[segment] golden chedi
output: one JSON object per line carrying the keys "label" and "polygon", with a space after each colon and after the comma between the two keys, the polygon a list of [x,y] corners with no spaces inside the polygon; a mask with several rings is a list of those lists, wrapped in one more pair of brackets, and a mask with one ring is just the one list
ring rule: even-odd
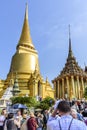
{"label": "golden chedi", "polygon": [[28,21],[28,5],[26,5],[25,15],[24,22],[23,26],[22,31],[19,42],[18,43],[16,49],[16,53],[13,55],[11,63],[10,70],[7,76],[7,78],[5,82],[5,87],[3,88],[7,88],[11,81],[11,84],[14,84],[15,75],[17,74],[19,87],[20,91],[20,95],[39,96],[41,96],[43,98],[47,96],[55,97],[54,96],[54,92],[52,88],[49,83],[49,82],[43,80],[43,78],[40,73],[39,63],[38,58],[38,53],[33,44],[31,39],[29,26]]}

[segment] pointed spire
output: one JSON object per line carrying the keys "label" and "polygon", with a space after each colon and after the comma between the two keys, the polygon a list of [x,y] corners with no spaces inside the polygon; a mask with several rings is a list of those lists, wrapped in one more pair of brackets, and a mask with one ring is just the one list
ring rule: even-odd
{"label": "pointed spire", "polygon": [[29,20],[28,19],[28,4],[26,3],[25,15],[25,19]]}
{"label": "pointed spire", "polygon": [[24,22],[23,26],[22,31],[19,42],[17,46],[18,49],[19,46],[23,46],[24,48],[24,46],[30,48],[28,47],[32,48],[30,47],[34,48],[34,44],[33,46],[32,41],[31,39],[29,26],[28,21],[28,4],[26,2],[26,6],[25,13]]}
{"label": "pointed spire", "polygon": [[71,44],[71,37],[70,28],[70,24],[69,27],[69,50],[68,57],[73,57],[72,49]]}
{"label": "pointed spire", "polygon": [[69,51],[71,51],[71,37],[70,28],[70,24],[69,26]]}

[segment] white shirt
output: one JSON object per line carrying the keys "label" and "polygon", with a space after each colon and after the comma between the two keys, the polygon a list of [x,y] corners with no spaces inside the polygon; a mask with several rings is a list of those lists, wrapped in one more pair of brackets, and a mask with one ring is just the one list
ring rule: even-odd
{"label": "white shirt", "polygon": [[5,116],[4,115],[0,115],[0,126],[3,126],[5,118]]}
{"label": "white shirt", "polygon": [[[72,116],[68,115],[64,115],[63,117],[62,115],[60,119],[58,118],[51,120],[48,121],[47,126],[47,130],[60,130],[59,123],[59,119],[60,121],[60,125],[61,123],[62,130],[68,130],[70,123],[72,119]],[[73,119],[70,129],[71,130],[87,130],[87,127],[84,122],[80,121],[76,119]]]}

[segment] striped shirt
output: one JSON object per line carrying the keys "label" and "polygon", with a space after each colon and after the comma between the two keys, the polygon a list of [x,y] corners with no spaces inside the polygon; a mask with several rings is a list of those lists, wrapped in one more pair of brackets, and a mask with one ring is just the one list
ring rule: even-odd
{"label": "striped shirt", "polygon": [[[51,118],[52,119],[48,121],[47,126],[47,130],[60,130],[59,123],[59,119],[60,121],[60,123],[62,130],[68,130],[70,123],[72,119],[72,116],[68,115],[65,115],[61,116],[61,118],[53,118],[55,119]],[[87,130],[87,127],[84,122],[80,121],[76,119],[73,119],[70,129],[71,130]]]}

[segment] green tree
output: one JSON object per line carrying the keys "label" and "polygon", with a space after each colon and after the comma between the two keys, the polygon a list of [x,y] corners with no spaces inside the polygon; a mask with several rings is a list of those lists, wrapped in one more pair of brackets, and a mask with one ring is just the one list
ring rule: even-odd
{"label": "green tree", "polygon": [[84,96],[87,100],[87,87],[85,87]]}
{"label": "green tree", "polygon": [[56,101],[54,99],[50,97],[47,97],[43,99],[40,103],[40,104],[37,105],[36,108],[41,108],[43,110],[49,109],[54,103]]}
{"label": "green tree", "polygon": [[11,98],[12,104],[14,104],[18,103],[25,104],[29,107],[34,107],[39,104],[34,97],[13,97]]}
{"label": "green tree", "polygon": [[14,104],[19,103],[24,104],[28,107],[41,108],[43,110],[49,109],[54,103],[55,102],[53,98],[49,97],[44,98],[41,102],[37,101],[36,98],[32,97],[13,97],[11,98],[12,104]]}

